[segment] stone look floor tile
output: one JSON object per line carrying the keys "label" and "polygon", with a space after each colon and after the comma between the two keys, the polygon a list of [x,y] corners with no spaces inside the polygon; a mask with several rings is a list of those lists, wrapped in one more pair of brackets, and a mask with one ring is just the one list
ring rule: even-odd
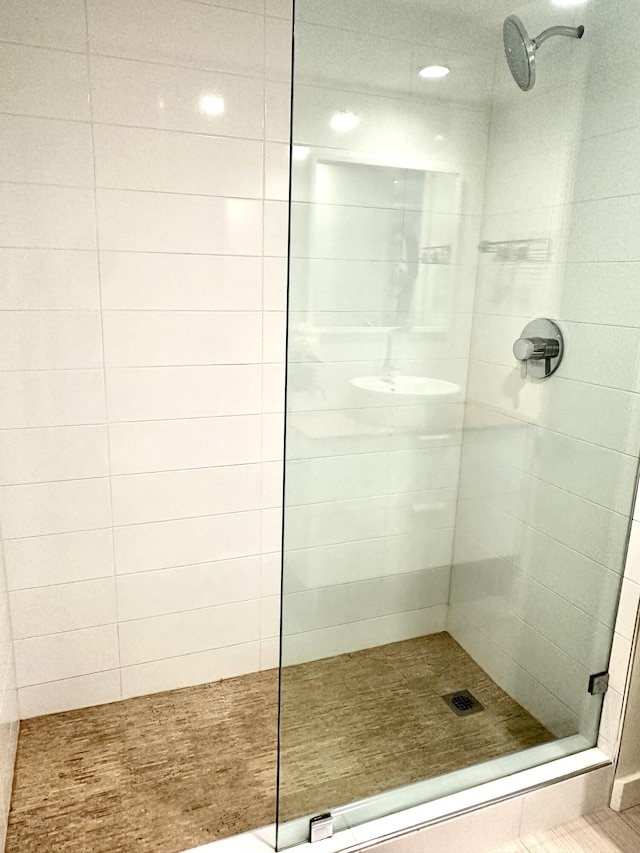
{"label": "stone look floor tile", "polygon": [[[24,721],[21,725],[6,853],[175,853],[275,821],[278,671],[272,670],[223,681]],[[281,735],[281,815],[283,820],[323,811],[380,792],[553,740],[552,736],[488,677],[448,634],[442,633],[287,668],[283,673]],[[439,696],[457,689],[470,689],[486,709],[468,718],[455,717]]]}

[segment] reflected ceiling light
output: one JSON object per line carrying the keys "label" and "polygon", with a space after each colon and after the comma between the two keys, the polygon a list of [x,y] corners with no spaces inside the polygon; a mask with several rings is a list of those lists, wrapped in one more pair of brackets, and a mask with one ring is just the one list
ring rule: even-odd
{"label": "reflected ceiling light", "polygon": [[347,132],[353,130],[358,123],[359,119],[354,113],[345,111],[343,112],[339,112],[334,114],[331,119],[331,127],[338,132]]}
{"label": "reflected ceiling light", "polygon": [[207,95],[200,98],[199,105],[200,110],[203,114],[212,116],[224,113],[225,109],[225,102],[222,97],[214,95]]}
{"label": "reflected ceiling light", "polygon": [[589,1],[587,0],[552,0],[552,5],[559,7],[572,7],[584,5]]}
{"label": "reflected ceiling light", "polygon": [[295,145],[294,144],[292,152],[293,159],[296,161],[303,161],[307,159],[310,153],[310,148],[305,146]]}
{"label": "reflected ceiling light", "polygon": [[450,69],[448,67],[440,65],[432,65],[430,66],[426,66],[418,70],[418,75],[424,79],[440,79],[445,77],[450,73]]}

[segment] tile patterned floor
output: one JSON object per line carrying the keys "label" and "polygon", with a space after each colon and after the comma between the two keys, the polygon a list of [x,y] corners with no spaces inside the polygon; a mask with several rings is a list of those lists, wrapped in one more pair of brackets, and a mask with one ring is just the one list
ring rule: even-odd
{"label": "tile patterned floor", "polygon": [[[321,811],[381,792],[553,740],[551,734],[494,683],[447,633],[396,643],[285,669],[282,693],[282,728],[281,809],[284,820]],[[440,697],[459,689],[469,689],[484,706],[486,711],[464,718],[455,716]]]}
{"label": "tile patterned floor", "polygon": [[277,675],[276,671],[24,721],[21,727],[6,849],[10,853],[174,853],[275,820],[275,752],[277,693]]}
{"label": "tile patterned floor", "polygon": [[618,813],[607,808],[554,829],[538,833],[493,850],[491,853],[638,853],[640,849],[640,806]]}
{"label": "tile patterned floor", "polygon": [[[6,853],[175,853],[274,821],[275,804],[277,672],[268,671],[219,682],[25,721],[21,727]],[[552,736],[488,677],[446,632],[293,667],[284,671],[282,738],[282,808],[285,819],[306,814],[551,740]],[[462,688],[471,689],[486,710],[467,718],[456,717],[439,697]]]}

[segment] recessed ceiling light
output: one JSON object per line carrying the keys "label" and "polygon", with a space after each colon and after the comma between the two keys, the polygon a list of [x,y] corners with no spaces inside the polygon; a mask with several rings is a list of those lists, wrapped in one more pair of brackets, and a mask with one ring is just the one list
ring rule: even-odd
{"label": "recessed ceiling light", "polygon": [[297,161],[303,161],[307,159],[310,153],[310,148],[305,146],[295,145],[294,144],[292,152],[293,159]]}
{"label": "recessed ceiling light", "polygon": [[426,66],[418,70],[418,75],[424,79],[440,79],[445,77],[450,73],[450,69],[448,67],[440,65],[432,65],[430,66]]}
{"label": "recessed ceiling light", "polygon": [[207,115],[219,115],[225,112],[225,102],[222,97],[214,95],[207,95],[200,98],[199,107],[201,112]]}
{"label": "recessed ceiling light", "polygon": [[358,123],[359,119],[353,112],[339,112],[334,114],[331,119],[331,127],[338,132],[347,132],[353,130]]}

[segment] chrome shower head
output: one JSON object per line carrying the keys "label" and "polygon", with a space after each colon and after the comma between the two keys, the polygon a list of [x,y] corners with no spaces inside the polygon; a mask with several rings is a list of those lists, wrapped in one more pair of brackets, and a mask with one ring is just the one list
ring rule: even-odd
{"label": "chrome shower head", "polygon": [[553,36],[563,36],[572,38],[581,39],[584,33],[584,26],[577,27],[555,26],[544,31],[538,36],[534,38],[530,37],[523,22],[515,15],[511,15],[504,20],[503,31],[503,38],[505,54],[510,71],[515,81],[523,91],[530,91],[534,87],[536,79],[536,71],[535,54],[539,47],[549,38]]}

